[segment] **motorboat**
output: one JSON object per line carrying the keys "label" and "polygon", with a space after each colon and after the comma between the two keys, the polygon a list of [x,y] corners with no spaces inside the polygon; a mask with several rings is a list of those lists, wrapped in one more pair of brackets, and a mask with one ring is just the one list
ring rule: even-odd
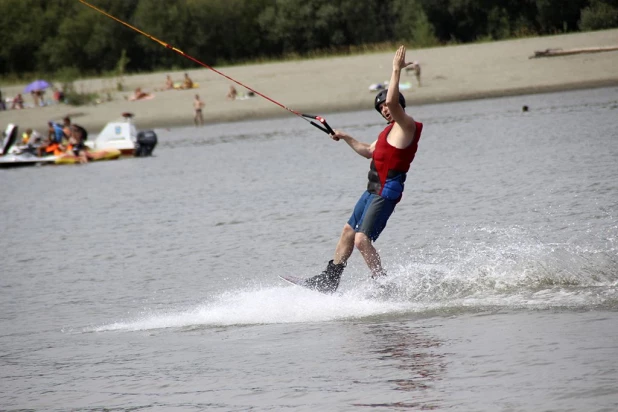
{"label": "motorboat", "polygon": [[[157,144],[157,134],[152,130],[138,131],[131,119],[135,116],[131,113],[122,113],[122,119],[107,123],[101,132],[92,140],[86,140],[85,144],[88,148],[87,157],[89,161],[110,160],[116,159],[122,156],[131,156],[140,157],[151,156],[154,149]],[[79,157],[69,153],[64,153],[59,155],[37,156],[37,144],[18,145],[18,126],[10,123],[5,130],[0,153],[0,167],[13,167],[43,164],[72,164],[79,163]]]}
{"label": "motorboat", "polygon": [[8,168],[15,167],[32,166],[46,164],[54,164],[58,157],[53,155],[49,156],[40,157],[33,153],[29,152],[24,152],[19,154],[11,153],[0,157],[0,168]]}
{"label": "motorboat", "polygon": [[29,146],[16,146],[15,144],[18,138],[18,126],[14,124],[9,124],[4,132],[0,154],[0,167],[13,167],[30,166],[44,164],[54,164],[58,157],[53,155],[47,156],[37,156],[35,147],[31,145]]}
{"label": "motorboat", "polygon": [[132,120],[134,116],[132,113],[126,112],[122,114],[122,119],[108,123],[93,141],[86,141],[85,143],[91,150],[99,150],[116,149],[120,151],[123,156],[129,156],[142,157],[151,155],[157,143],[157,134],[152,130],[138,131]]}
{"label": "motorboat", "polygon": [[[80,163],[81,158],[72,152],[62,153],[57,155],[37,156],[37,144],[17,145],[16,143],[18,139],[18,126],[10,123],[4,133],[0,157],[0,168],[18,167],[39,165],[46,164],[75,164]],[[118,159],[121,155],[120,150],[113,148],[104,148],[100,149],[91,149],[86,152],[87,161],[97,161]]]}

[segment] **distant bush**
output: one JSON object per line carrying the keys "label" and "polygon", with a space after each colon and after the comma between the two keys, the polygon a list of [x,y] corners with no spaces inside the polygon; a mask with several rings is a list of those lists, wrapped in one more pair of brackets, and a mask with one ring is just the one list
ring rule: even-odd
{"label": "distant bush", "polygon": [[99,99],[99,94],[97,93],[81,91],[76,90],[74,83],[77,80],[82,77],[78,69],[74,67],[63,67],[58,69],[54,75],[54,79],[61,84],[61,88],[64,94],[64,102],[70,105],[78,106],[97,103]]}
{"label": "distant bush", "polygon": [[78,92],[74,87],[73,83],[63,83],[63,90],[65,98],[66,103],[74,106],[78,106],[92,104],[96,104],[100,96],[96,93],[86,92]]}
{"label": "distant bush", "polygon": [[618,27],[618,7],[609,4],[599,0],[591,0],[590,6],[583,9],[581,15],[581,19],[579,25],[580,30],[585,31],[600,30]]}
{"label": "distant bush", "polygon": [[506,10],[502,8],[495,7],[491,9],[487,16],[487,30],[489,35],[491,39],[495,39],[499,40],[508,38],[511,34],[511,30],[510,25],[509,18],[508,14]]}

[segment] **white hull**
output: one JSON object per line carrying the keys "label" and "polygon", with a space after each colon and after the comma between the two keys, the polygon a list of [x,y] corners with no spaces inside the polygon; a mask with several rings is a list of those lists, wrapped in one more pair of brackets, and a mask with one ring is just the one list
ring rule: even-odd
{"label": "white hull", "polygon": [[8,154],[0,157],[0,167],[10,167],[29,166],[33,166],[39,164],[53,164],[57,157],[55,156],[51,156],[39,157],[29,153],[24,153],[20,154]]}

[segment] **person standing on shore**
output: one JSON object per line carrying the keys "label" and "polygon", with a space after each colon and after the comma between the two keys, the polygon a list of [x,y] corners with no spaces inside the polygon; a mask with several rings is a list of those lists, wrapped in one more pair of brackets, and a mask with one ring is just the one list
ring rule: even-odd
{"label": "person standing on shore", "polygon": [[167,75],[166,78],[164,90],[171,90],[175,87],[174,86],[173,80],[172,80],[170,75]]}
{"label": "person standing on shore", "polygon": [[204,121],[202,112],[202,108],[203,108],[205,104],[204,103],[200,98],[198,94],[196,94],[194,100],[193,104],[195,113],[194,118],[194,119],[195,126],[202,125],[203,127]]}
{"label": "person standing on shore", "polygon": [[237,98],[238,94],[237,90],[236,89],[233,85],[230,85],[229,90],[226,96],[226,99],[230,100],[234,100]]}
{"label": "person standing on shore", "polygon": [[413,71],[415,76],[417,80],[418,87],[421,87],[421,67],[419,62],[418,61],[414,61],[409,67],[406,67],[406,75],[409,71]]}
{"label": "person standing on shore", "polygon": [[352,215],[344,227],[336,247],[333,260],[329,261],[325,271],[304,281],[304,286],[326,293],[333,293],[338,287],[342,273],[355,247],[359,250],[371,272],[371,277],[375,279],[385,276],[380,257],[373,244],[384,228],[397,203],[401,200],[407,172],[415,156],[423,127],[422,123],[416,122],[405,110],[405,98],[399,91],[400,72],[413,63],[405,63],[406,47],[400,46],[393,59],[393,68],[388,90],[382,90],[375,97],[375,108],[388,123],[387,127],[380,133],[377,140],[370,144],[360,142],[344,132],[337,130],[330,137],[336,141],[343,140],[358,154],[371,160],[367,190],[363,193],[353,210]]}

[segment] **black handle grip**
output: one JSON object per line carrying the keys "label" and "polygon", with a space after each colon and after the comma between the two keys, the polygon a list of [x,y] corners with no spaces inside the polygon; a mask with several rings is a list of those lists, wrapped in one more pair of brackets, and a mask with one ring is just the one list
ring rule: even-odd
{"label": "black handle grip", "polygon": [[302,114],[302,116],[306,118],[310,118],[316,120],[320,122],[320,124],[318,124],[312,121],[310,123],[315,127],[327,134],[332,135],[335,133],[334,131],[326,121],[325,119],[319,116],[312,115],[308,114]]}
{"label": "black handle grip", "polygon": [[312,121],[311,120],[310,124],[319,129],[325,133],[329,134],[329,131],[324,127]]}

